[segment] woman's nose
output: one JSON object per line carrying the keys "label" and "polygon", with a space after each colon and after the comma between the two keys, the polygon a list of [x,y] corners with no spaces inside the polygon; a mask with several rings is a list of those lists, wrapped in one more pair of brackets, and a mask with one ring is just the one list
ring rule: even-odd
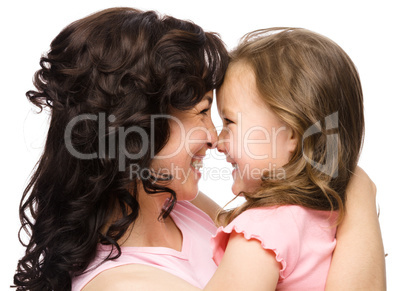
{"label": "woman's nose", "polygon": [[216,129],[214,125],[211,120],[210,126],[208,128],[208,147],[211,149],[215,149],[217,146],[218,142],[218,138]]}

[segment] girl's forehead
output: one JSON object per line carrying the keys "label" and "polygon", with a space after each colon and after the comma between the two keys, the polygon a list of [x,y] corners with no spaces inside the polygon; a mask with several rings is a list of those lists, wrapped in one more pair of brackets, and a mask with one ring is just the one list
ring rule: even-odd
{"label": "girl's forehead", "polygon": [[228,84],[229,89],[232,89],[238,91],[239,89],[243,91],[249,91],[253,93],[256,89],[256,79],[253,70],[250,65],[244,62],[240,62],[231,65],[228,70],[227,77],[224,82],[223,87]]}
{"label": "girl's forehead", "polygon": [[224,82],[221,87],[217,92],[217,100],[218,106],[229,106],[238,103],[245,107],[250,103],[256,103],[260,105],[264,104],[261,99],[256,84],[256,80],[253,69],[247,63],[243,62],[237,62],[230,65],[226,75]]}

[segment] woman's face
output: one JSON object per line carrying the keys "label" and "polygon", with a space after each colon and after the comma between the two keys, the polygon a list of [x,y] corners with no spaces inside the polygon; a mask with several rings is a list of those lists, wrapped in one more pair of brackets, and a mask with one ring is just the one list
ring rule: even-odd
{"label": "woman's face", "polygon": [[176,192],[178,200],[192,200],[198,195],[198,182],[201,177],[201,173],[199,170],[202,166],[202,162],[207,150],[215,146],[217,141],[217,136],[215,128],[211,118],[211,109],[213,98],[213,92],[211,91],[206,93],[202,101],[193,108],[189,110],[183,111],[176,110],[172,112],[169,120],[170,130],[170,136],[167,143],[154,159],[151,164],[151,168],[158,173],[163,174],[169,174],[173,176],[173,180],[167,186]]}

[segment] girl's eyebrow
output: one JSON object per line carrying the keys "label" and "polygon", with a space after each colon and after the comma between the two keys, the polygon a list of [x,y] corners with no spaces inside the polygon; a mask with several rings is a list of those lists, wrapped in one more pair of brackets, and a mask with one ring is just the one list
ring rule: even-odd
{"label": "girl's eyebrow", "polygon": [[220,112],[220,114],[223,118],[228,116],[229,115],[235,116],[233,115],[235,115],[234,112],[229,109],[227,109],[223,108]]}

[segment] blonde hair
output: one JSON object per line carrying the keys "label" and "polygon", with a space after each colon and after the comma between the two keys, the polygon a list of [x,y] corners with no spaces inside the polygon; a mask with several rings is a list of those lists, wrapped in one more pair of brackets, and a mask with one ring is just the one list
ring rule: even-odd
{"label": "blonde hair", "polygon": [[[283,167],[287,178],[281,179],[268,171],[262,178],[261,187],[253,193],[241,192],[247,201],[238,208],[223,212],[219,216],[226,224],[248,208],[285,205],[299,205],[318,210],[338,211],[338,223],[343,219],[346,198],[345,189],[356,166],[362,145],[364,131],[363,98],[359,75],[353,63],[346,53],[334,42],[323,36],[305,29],[297,28],[271,28],[252,32],[244,36],[239,45],[231,54],[231,65],[239,63],[250,67],[255,75],[257,90],[263,101],[291,128],[298,139],[298,145],[289,162]],[[327,132],[316,123],[332,128]],[[330,165],[324,170],[316,165]],[[314,133],[303,137],[307,131]]]}

